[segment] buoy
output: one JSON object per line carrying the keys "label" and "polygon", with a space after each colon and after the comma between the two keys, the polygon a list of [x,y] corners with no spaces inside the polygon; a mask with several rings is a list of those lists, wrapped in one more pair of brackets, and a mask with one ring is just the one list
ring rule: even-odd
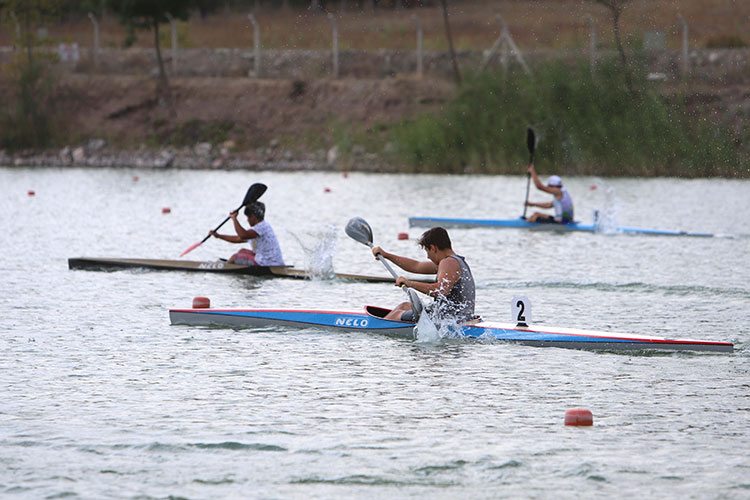
{"label": "buoy", "polygon": [[592,413],[590,410],[582,408],[574,408],[566,411],[565,416],[565,425],[576,426],[593,426],[593,418]]}
{"label": "buoy", "polygon": [[348,174],[349,173],[345,172],[342,174],[343,178],[348,178]]}
{"label": "buoy", "polygon": [[135,182],[137,182],[139,179],[140,178],[136,175],[134,175],[132,179]]}
{"label": "buoy", "polygon": [[401,240],[406,240],[409,238],[408,233],[404,232],[400,232],[399,234],[398,232],[398,239]]}
{"label": "buoy", "polygon": [[590,190],[596,190],[597,188],[598,187],[594,184],[593,184],[591,185],[590,186]]}
{"label": "buoy", "polygon": [[34,190],[30,190],[27,192],[28,196],[33,196],[35,195],[35,191]]}
{"label": "buoy", "polygon": [[171,213],[171,209],[169,207],[165,207],[161,209],[163,214],[167,214]]}
{"label": "buoy", "polygon": [[202,297],[198,296],[193,298],[192,306],[194,309],[203,308],[210,308],[210,299],[207,297]]}
{"label": "buoy", "polygon": [[331,192],[331,189],[327,187],[325,187],[324,190],[325,193],[327,193]]}

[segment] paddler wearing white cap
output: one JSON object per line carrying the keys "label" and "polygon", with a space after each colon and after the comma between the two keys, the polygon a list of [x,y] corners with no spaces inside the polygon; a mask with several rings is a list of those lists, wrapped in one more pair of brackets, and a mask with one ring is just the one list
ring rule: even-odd
{"label": "paddler wearing white cap", "polygon": [[553,198],[553,202],[536,202],[526,201],[526,206],[536,207],[549,209],[554,207],[555,213],[551,215],[540,212],[536,212],[529,216],[526,220],[530,222],[561,223],[568,223],[573,221],[574,215],[573,203],[572,198],[563,185],[560,177],[556,175],[552,175],[548,180],[546,185],[540,180],[535,170],[532,162],[528,167],[528,171],[531,176],[537,189],[552,194]]}

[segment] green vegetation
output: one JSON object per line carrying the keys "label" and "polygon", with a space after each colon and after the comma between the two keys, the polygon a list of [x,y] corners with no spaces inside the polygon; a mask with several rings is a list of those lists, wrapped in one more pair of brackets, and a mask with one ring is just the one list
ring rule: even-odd
{"label": "green vegetation", "polygon": [[634,91],[630,91],[618,63],[601,63],[593,77],[587,65],[558,62],[535,68],[532,76],[518,73],[473,75],[460,86],[454,100],[446,104],[439,113],[422,115],[414,119],[401,122],[391,133],[400,160],[412,165],[416,171],[516,173],[528,159],[523,139],[527,125],[533,125],[539,137],[537,161],[545,169],[567,174],[625,175],[734,176],[742,159],[734,139],[725,128],[709,123],[704,115],[695,113],[681,96],[667,99],[658,94],[655,82],[646,81],[645,71],[635,69],[632,73]]}
{"label": "green vegetation", "polygon": [[15,94],[9,101],[6,108],[0,110],[0,148],[6,148],[12,151],[33,148],[42,149],[53,143],[55,127],[54,93],[54,81],[50,75],[46,73],[43,65],[36,61],[17,64],[13,66],[10,72]]}

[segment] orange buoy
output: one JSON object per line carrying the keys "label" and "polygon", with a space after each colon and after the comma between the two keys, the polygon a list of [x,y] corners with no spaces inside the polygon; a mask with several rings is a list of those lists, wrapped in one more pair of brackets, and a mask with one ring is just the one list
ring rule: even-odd
{"label": "orange buoy", "polygon": [[193,298],[192,306],[194,309],[203,308],[210,308],[210,299],[207,297],[202,297],[198,296]]}
{"label": "orange buoy", "polygon": [[324,190],[325,193],[327,193],[331,192],[331,189],[327,187],[325,187]]}
{"label": "orange buoy", "polygon": [[409,238],[408,233],[404,232],[400,232],[399,234],[398,232],[398,239],[401,240],[406,240]]}
{"label": "orange buoy", "polygon": [[169,207],[165,207],[161,209],[163,214],[167,214],[171,213],[171,209]]}
{"label": "orange buoy", "polygon": [[345,172],[342,174],[343,178],[348,178],[348,174],[349,173]]}
{"label": "orange buoy", "polygon": [[28,193],[27,191],[28,196],[33,196],[35,195],[35,191],[33,190],[28,190]]}
{"label": "orange buoy", "polygon": [[594,184],[593,184],[591,185],[590,186],[590,190],[596,190],[597,188],[598,187]]}
{"label": "orange buoy", "polygon": [[573,408],[566,411],[565,416],[565,425],[576,426],[593,426],[593,416],[591,411],[587,409],[581,408]]}
{"label": "orange buoy", "polygon": [[133,181],[136,182],[140,179],[139,178],[137,175],[134,175],[132,178]]}

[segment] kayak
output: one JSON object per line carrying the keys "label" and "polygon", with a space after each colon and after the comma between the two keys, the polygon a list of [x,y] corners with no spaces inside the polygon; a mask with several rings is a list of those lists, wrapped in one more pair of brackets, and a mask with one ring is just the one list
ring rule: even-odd
{"label": "kayak", "polygon": [[[473,227],[506,228],[555,231],[560,232],[585,232],[592,233],[597,232],[597,226],[593,224],[586,224],[575,221],[563,224],[555,223],[533,223],[521,218],[513,219],[480,219],[421,217],[409,217],[409,227],[429,227],[440,226],[446,228],[468,228]],[[635,234],[661,236],[713,237],[717,235],[709,233],[664,230],[627,227],[617,227],[612,233]]]}
{"label": "kayak", "polygon": [[[280,278],[303,279],[311,279],[311,273],[291,266],[253,266],[233,264],[223,261],[199,261],[144,259],[116,258],[69,258],[68,263],[69,269],[78,270],[113,271],[132,268],[165,271],[181,271],[247,275]],[[381,283],[393,283],[394,279],[390,277],[383,277],[340,273],[334,273],[336,279]]]}
{"label": "kayak", "polygon": [[[330,331],[365,332],[391,335],[408,338],[414,338],[414,323],[383,319],[390,309],[367,306],[364,312],[349,312],[271,309],[169,309],[171,325],[204,326],[242,328],[277,327],[292,328],[320,328]],[[468,338],[479,338],[539,347],[556,347],[591,350],[622,351],[659,350],[675,351],[679,350],[700,351],[733,352],[733,344],[725,342],[655,337],[620,333],[549,327],[539,328],[494,322],[478,321],[458,325],[458,335]]]}

